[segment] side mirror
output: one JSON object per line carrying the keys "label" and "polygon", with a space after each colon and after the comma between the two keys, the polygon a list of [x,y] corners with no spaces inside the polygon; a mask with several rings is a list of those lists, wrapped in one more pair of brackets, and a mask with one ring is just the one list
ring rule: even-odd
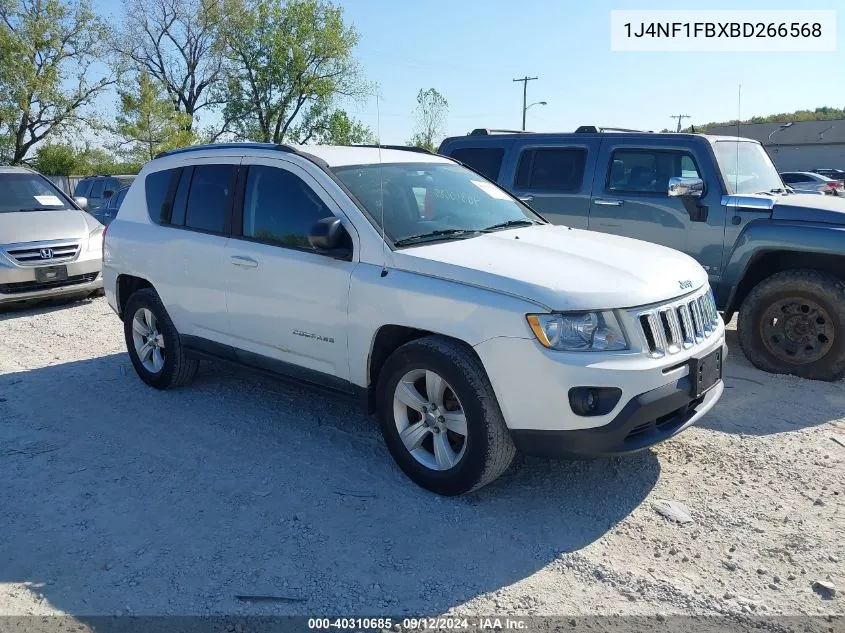
{"label": "side mirror", "polygon": [[332,216],[319,220],[311,229],[308,236],[309,244],[319,253],[337,259],[350,260],[353,251],[349,246],[350,240],[349,235],[339,218]]}
{"label": "side mirror", "polygon": [[673,177],[669,179],[668,190],[668,197],[700,198],[703,194],[704,190],[704,182],[701,178],[685,177]]}
{"label": "side mirror", "polygon": [[89,210],[88,198],[79,196],[81,197],[74,197],[74,201],[81,209],[85,210]]}

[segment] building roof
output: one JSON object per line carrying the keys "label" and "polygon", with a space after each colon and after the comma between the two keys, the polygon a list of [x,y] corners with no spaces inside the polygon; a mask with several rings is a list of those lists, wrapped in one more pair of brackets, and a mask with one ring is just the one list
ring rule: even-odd
{"label": "building roof", "polygon": [[[739,136],[756,139],[767,146],[794,145],[845,144],[845,119],[817,121],[796,121],[791,124],[783,123],[741,124],[739,128]],[[724,126],[711,126],[707,128],[707,134],[737,136],[737,125],[726,125]]]}

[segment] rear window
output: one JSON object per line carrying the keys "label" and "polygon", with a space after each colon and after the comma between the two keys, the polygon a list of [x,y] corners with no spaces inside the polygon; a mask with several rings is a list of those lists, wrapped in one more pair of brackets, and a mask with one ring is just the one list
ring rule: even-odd
{"label": "rear window", "polygon": [[475,148],[467,147],[465,148],[458,148],[451,152],[450,156],[472,168],[489,179],[495,181],[498,179],[504,154],[503,148]]}
{"label": "rear window", "polygon": [[577,191],[581,189],[584,175],[587,153],[584,148],[536,148],[524,150],[520,156],[515,183],[515,187],[537,190],[570,191]]}
{"label": "rear window", "polygon": [[167,200],[171,181],[175,173],[179,171],[178,169],[169,169],[147,174],[144,181],[147,207],[150,218],[153,222],[160,223],[169,221],[170,211],[165,204]]}

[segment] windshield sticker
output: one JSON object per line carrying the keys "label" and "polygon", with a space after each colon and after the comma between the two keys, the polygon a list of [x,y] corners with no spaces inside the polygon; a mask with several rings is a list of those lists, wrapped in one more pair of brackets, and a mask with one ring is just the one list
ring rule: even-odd
{"label": "windshield sticker", "polygon": [[38,195],[34,196],[36,200],[40,205],[51,206],[64,206],[64,204],[57,196],[53,195]]}
{"label": "windshield sticker", "polygon": [[435,188],[432,191],[434,197],[446,200],[460,202],[472,206],[477,206],[481,201],[476,197],[463,191],[457,192],[449,189]]}
{"label": "windshield sticker", "polygon": [[510,197],[503,191],[491,183],[483,181],[471,180],[472,183],[491,197],[503,200],[510,200]]}

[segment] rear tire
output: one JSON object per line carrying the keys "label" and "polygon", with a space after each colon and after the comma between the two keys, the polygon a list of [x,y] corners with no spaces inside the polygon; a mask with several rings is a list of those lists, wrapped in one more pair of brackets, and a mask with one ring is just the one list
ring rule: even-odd
{"label": "rear tire", "polygon": [[124,331],[128,354],[137,373],[144,382],[155,388],[164,390],[178,387],[189,383],[195,378],[199,364],[198,360],[187,357],[178,333],[155,290],[151,288],[144,288],[132,294],[127,301],[124,313]]}
{"label": "rear tire", "polygon": [[777,273],[759,283],[745,299],[740,310],[737,327],[740,346],[751,363],[761,370],[772,373],[796,375],[807,379],[833,381],[845,376],[845,282],[829,274],[811,270],[791,270]]}
{"label": "rear tire", "polygon": [[511,464],[516,451],[490,382],[477,356],[462,343],[439,336],[430,336],[404,344],[388,358],[380,373],[377,388],[377,407],[382,433],[389,450],[402,471],[418,485],[438,494],[452,496],[478,489],[499,477]]}

